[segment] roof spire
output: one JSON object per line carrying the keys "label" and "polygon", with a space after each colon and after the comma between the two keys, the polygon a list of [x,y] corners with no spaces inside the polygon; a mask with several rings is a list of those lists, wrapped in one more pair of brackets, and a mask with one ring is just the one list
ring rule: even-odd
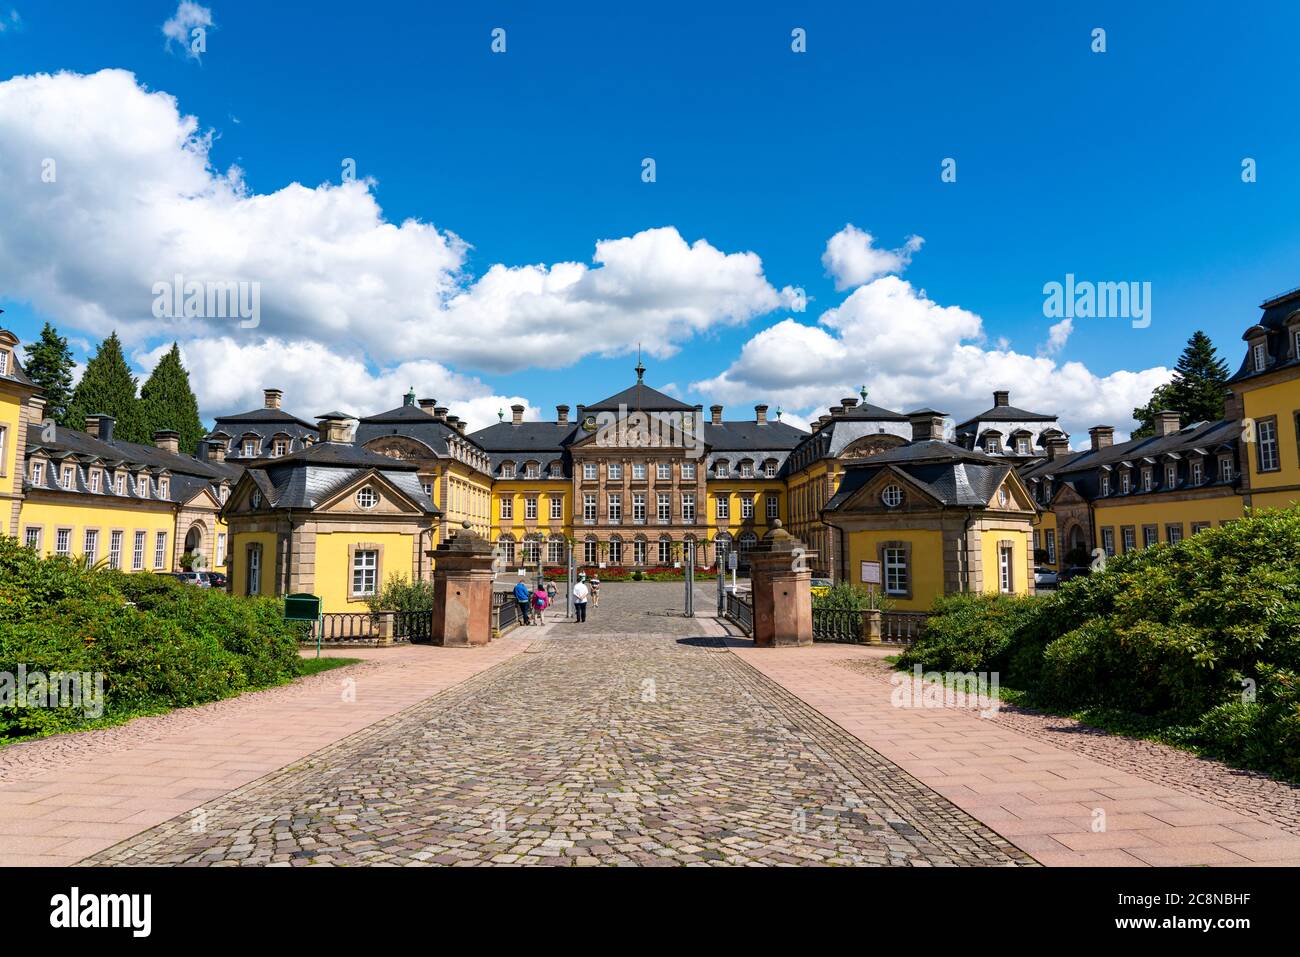
{"label": "roof spire", "polygon": [[864,383],[860,389],[860,394],[863,404],[865,404],[867,399],[868,393],[867,387]]}
{"label": "roof spire", "polygon": [[641,359],[641,344],[638,342],[638,362],[635,371],[637,375],[637,383],[641,384],[646,370]]}
{"label": "roof spire", "polygon": [[779,404],[776,412],[776,416],[778,421],[780,421],[783,413],[783,411]]}
{"label": "roof spire", "polygon": [[405,406],[416,406],[416,393],[412,384],[403,402]]}

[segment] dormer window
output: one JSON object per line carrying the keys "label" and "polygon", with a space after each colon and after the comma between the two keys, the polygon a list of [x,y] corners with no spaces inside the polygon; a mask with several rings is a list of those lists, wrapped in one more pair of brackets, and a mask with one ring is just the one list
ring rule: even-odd
{"label": "dormer window", "polygon": [[1128,494],[1131,489],[1131,482],[1130,473],[1128,470],[1124,470],[1121,474],[1120,481],[1120,488],[1121,494]]}
{"label": "dormer window", "polygon": [[1294,331],[1294,340],[1293,344],[1294,348],[1294,357],[1300,360],[1300,327]]}
{"label": "dormer window", "polygon": [[719,460],[715,462],[715,475],[719,478],[726,478],[729,474],[729,462],[726,460]]}
{"label": "dormer window", "polygon": [[8,350],[4,349],[0,349],[0,375],[9,375],[10,361],[10,354]]}
{"label": "dormer window", "polygon": [[1110,478],[1109,474],[1103,474],[1101,477],[1100,490],[1100,494],[1104,497],[1110,495]]}
{"label": "dormer window", "polygon": [[767,478],[776,478],[777,472],[777,464],[775,460],[768,460],[764,466],[764,476]]}
{"label": "dormer window", "polygon": [[1199,459],[1195,459],[1190,464],[1191,482],[1194,486],[1201,484],[1203,480],[1203,462]]}
{"label": "dormer window", "polygon": [[560,462],[553,462],[550,466],[550,477],[554,479],[562,478],[562,466]]}
{"label": "dormer window", "polygon": [[275,438],[273,448],[273,456],[280,457],[288,454],[290,443],[288,439],[284,438]]}
{"label": "dormer window", "polygon": [[243,440],[241,453],[243,457],[251,458],[256,456],[258,443],[255,439],[248,438]]}
{"label": "dormer window", "polygon": [[68,490],[72,489],[74,481],[75,468],[72,466],[64,466],[62,474],[62,480],[61,484],[63,489]]}
{"label": "dormer window", "polygon": [[504,462],[501,466],[501,479],[513,479],[515,476],[515,465],[511,462]]}
{"label": "dormer window", "polygon": [[101,473],[97,470],[92,470],[90,473],[90,491],[97,494],[100,490]]}
{"label": "dormer window", "polygon": [[1220,477],[1221,481],[1229,483],[1233,481],[1233,464],[1230,458],[1225,457],[1220,460]]}
{"label": "dormer window", "polygon": [[158,482],[158,497],[163,498],[169,497],[169,479],[165,478],[160,478]]}
{"label": "dormer window", "polygon": [[1266,360],[1266,347],[1263,341],[1255,343],[1252,347],[1253,365],[1254,371],[1259,372],[1264,371]]}
{"label": "dormer window", "polygon": [[115,490],[117,495],[121,496],[126,494],[126,474],[120,474],[116,476]]}
{"label": "dormer window", "polygon": [[540,477],[540,468],[538,464],[534,462],[531,462],[526,464],[526,477],[529,479],[536,479]]}
{"label": "dormer window", "polygon": [[1142,477],[1142,489],[1144,492],[1148,492],[1152,490],[1153,477],[1152,476],[1152,469],[1148,468],[1143,468],[1141,473]]}
{"label": "dormer window", "polygon": [[746,460],[740,463],[740,477],[744,479],[753,478],[753,465],[752,461]]}
{"label": "dormer window", "polygon": [[1000,436],[994,435],[988,435],[985,440],[985,449],[988,454],[997,454],[1001,452],[1001,441]]}
{"label": "dormer window", "polygon": [[1031,447],[1029,437],[1017,437],[1016,444],[1016,451],[1018,455],[1026,455],[1030,454]]}
{"label": "dormer window", "polygon": [[1165,472],[1165,487],[1170,490],[1176,486],[1176,481],[1177,471],[1176,466],[1172,464],[1167,464]]}
{"label": "dormer window", "polygon": [[31,465],[31,484],[38,485],[42,484],[44,475],[44,463],[35,461]]}

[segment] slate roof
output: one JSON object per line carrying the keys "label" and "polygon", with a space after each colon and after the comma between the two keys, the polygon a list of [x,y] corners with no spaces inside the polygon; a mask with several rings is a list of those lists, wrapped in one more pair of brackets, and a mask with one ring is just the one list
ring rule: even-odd
{"label": "slate roof", "polygon": [[[357,447],[340,443],[320,443],[298,454],[282,457],[248,470],[249,477],[262,492],[268,504],[274,509],[311,509],[328,499],[340,489],[375,470],[419,505],[427,514],[438,515],[442,513],[424,492],[416,472],[416,465],[378,455]],[[321,453],[322,449],[334,449],[332,453]]]}
{"label": "slate roof", "polygon": [[[261,408],[235,415],[218,417],[215,421],[213,430],[204,440],[212,445],[221,440],[217,437],[223,434],[230,438],[226,441],[228,458],[249,461],[263,456],[265,445],[277,435],[286,435],[290,438],[289,451],[299,450],[316,441],[319,434],[318,427],[280,409]],[[259,436],[259,447],[256,455],[249,457],[242,456],[242,439],[250,433]]]}
{"label": "slate roof", "polygon": [[956,430],[962,430],[969,426],[975,426],[983,422],[1057,421],[1058,416],[1050,414],[1037,413],[1008,405],[1004,406],[995,406],[957,425]]}
{"label": "slate roof", "polygon": [[441,457],[449,457],[448,440],[455,437],[484,448],[473,435],[460,435],[458,431],[444,421],[437,420],[419,406],[404,405],[388,411],[360,419],[354,437],[356,442],[363,445],[378,438],[394,435],[410,438],[426,446],[432,454]]}
{"label": "slate roof", "polygon": [[751,450],[777,450],[788,453],[809,435],[806,431],[779,421],[762,423],[750,420],[736,421],[723,421],[720,425],[705,421],[703,428],[704,442],[715,451]]}
{"label": "slate roof", "polygon": [[945,506],[985,506],[1012,469],[1009,464],[994,457],[964,449],[951,443],[932,440],[912,443],[874,455],[860,464],[849,465],[837,493],[824,508],[825,512],[837,511],[858,491],[873,480],[884,469],[892,467],[903,473],[913,482]]}
{"label": "slate roof", "polygon": [[1249,339],[1261,328],[1266,332],[1265,342],[1267,355],[1265,369],[1256,370],[1248,348],[1237,372],[1228,379],[1229,384],[1271,372],[1278,368],[1300,366],[1300,356],[1292,345],[1293,336],[1287,328],[1287,320],[1300,312],[1300,289],[1295,289],[1261,303],[1262,315],[1256,324],[1248,329],[1242,338]]}
{"label": "slate roof", "polygon": [[[34,388],[40,388],[29,377],[25,372],[19,359],[17,348],[11,351],[7,372],[0,378]],[[0,335],[7,334],[16,339],[19,338],[7,329],[0,328]]]}
{"label": "slate roof", "polygon": [[617,411],[624,406],[630,411],[671,411],[694,412],[696,407],[677,400],[642,383],[638,383],[597,403],[585,406],[583,413],[597,411]]}

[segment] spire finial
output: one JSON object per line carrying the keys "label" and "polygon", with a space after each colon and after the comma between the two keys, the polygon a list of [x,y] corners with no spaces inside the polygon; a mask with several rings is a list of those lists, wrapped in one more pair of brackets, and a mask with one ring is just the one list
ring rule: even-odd
{"label": "spire finial", "polygon": [[638,362],[635,371],[637,375],[637,383],[641,384],[646,370],[641,359],[641,344],[638,342]]}
{"label": "spire finial", "polygon": [[860,395],[863,403],[865,404],[867,399],[868,393],[867,386],[863,384],[860,390]]}
{"label": "spire finial", "polygon": [[498,415],[499,421],[503,421],[504,417],[504,412],[500,407],[498,410]]}
{"label": "spire finial", "polygon": [[779,404],[776,412],[776,416],[779,422],[780,421],[783,413],[783,410]]}

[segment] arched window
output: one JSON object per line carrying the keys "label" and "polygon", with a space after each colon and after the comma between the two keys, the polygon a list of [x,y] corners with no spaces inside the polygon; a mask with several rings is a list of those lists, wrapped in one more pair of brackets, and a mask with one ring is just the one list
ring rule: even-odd
{"label": "arched window", "polygon": [[622,564],[623,554],[623,543],[620,537],[616,535],[609,540],[609,560],[610,564],[617,566]]}
{"label": "arched window", "polygon": [[757,535],[751,531],[746,531],[740,535],[738,542],[738,551],[743,558],[758,545],[758,540]]}

